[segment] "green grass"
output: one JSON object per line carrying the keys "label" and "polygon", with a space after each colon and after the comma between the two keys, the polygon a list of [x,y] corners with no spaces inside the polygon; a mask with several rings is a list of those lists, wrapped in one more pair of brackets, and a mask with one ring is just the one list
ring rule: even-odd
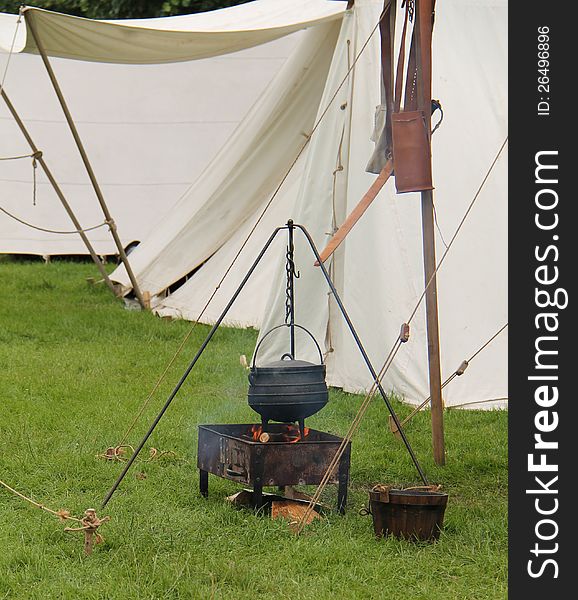
{"label": "green grass", "polygon": [[[101,529],[106,541],[89,558],[83,555],[81,534],[66,533],[57,519],[0,489],[0,599],[112,599],[213,598],[250,599],[401,598],[411,600],[506,598],[507,573],[507,413],[448,410],[445,419],[448,466],[438,469],[432,461],[429,413],[419,413],[407,430],[430,480],[441,483],[449,494],[444,533],[435,545],[373,538],[371,517],[358,515],[358,510],[367,500],[367,490],[376,483],[418,484],[410,459],[400,444],[388,431],[386,409],[376,398],[353,442],[350,497],[346,517],[331,514],[297,539],[283,523],[227,505],[225,496],[241,488],[211,475],[209,500],[200,498],[195,464],[197,424],[256,421],[246,402],[246,372],[239,363],[239,354],[252,355],[256,331],[221,329],[146,446],[175,452],[177,457],[136,464],[104,512],[113,519]],[[192,324],[158,319],[149,313],[127,311],[103,286],[89,286],[84,278],[96,274],[92,264],[23,262],[0,258],[0,479],[54,509],[65,508],[78,515],[90,506],[97,508],[122,467],[94,457],[117,442]],[[136,444],[206,334],[208,327],[198,325],[129,442]],[[307,422],[313,427],[343,435],[362,398],[332,390],[329,406]],[[326,501],[334,502],[335,490],[326,491]],[[401,415],[409,413],[409,407],[396,403]]]}

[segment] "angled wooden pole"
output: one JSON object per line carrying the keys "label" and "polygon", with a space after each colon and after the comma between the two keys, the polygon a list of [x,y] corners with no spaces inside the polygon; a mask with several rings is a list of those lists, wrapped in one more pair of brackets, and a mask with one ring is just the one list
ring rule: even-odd
{"label": "angled wooden pole", "polygon": [[[393,171],[393,163],[391,159],[388,159],[381,172],[359,202],[329,241],[326,246],[320,254],[321,261],[324,262],[332,255],[342,242],[376,197],[391,175]],[[314,266],[320,266],[317,261]]]}
{"label": "angled wooden pole", "polygon": [[[434,215],[433,190],[421,191],[423,250],[425,283],[427,287],[426,294],[426,321],[428,349],[429,382],[431,402],[432,436],[434,459],[437,465],[445,465],[445,450],[442,391],[437,290]],[[432,57],[431,53],[433,22],[435,0],[416,0],[416,16],[415,31],[417,47],[417,84],[418,108],[424,112],[428,133],[431,140],[431,85]]]}
{"label": "angled wooden pole", "polygon": [[95,251],[90,241],[83,230],[76,216],[46,163],[41,152],[40,152],[12,103],[5,92],[5,88],[1,88],[1,96],[30,147],[36,159],[42,168],[53,188],[55,192],[78,232],[109,289],[117,296],[117,290],[108,275],[101,260]]}
{"label": "angled wooden pole", "polygon": [[118,234],[116,225],[110,213],[99,185],[68,107],[43,45],[36,29],[30,10],[26,7],[23,11],[27,27],[30,31],[35,42],[68,124],[100,205],[110,230],[121,260],[124,265],[140,305],[144,310],[145,304],[143,296]]}

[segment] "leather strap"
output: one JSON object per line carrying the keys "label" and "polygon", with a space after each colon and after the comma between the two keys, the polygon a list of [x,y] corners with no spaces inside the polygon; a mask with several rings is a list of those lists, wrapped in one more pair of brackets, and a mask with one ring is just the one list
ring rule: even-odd
{"label": "leather strap", "polygon": [[430,114],[431,116],[431,94],[432,42],[432,38],[435,4],[435,0],[416,0],[416,45],[417,49],[416,54],[416,64],[418,71],[417,76],[420,84],[417,93],[417,108],[423,110],[427,120],[428,128],[428,134],[431,135]]}
{"label": "leather strap", "polygon": [[417,76],[416,49],[417,45],[416,43],[415,28],[412,35],[410,48],[406,80],[404,99],[404,111],[413,111],[417,110]]}
{"label": "leather strap", "polygon": [[394,108],[394,112],[400,112],[401,100],[403,81],[403,73],[405,61],[405,50],[409,10],[409,0],[405,0],[405,10],[404,23],[402,32],[400,50],[398,60],[396,74]]}
{"label": "leather strap", "polygon": [[382,75],[384,90],[384,94],[383,103],[386,107],[385,126],[385,137],[390,147],[386,149],[386,153],[391,152],[391,143],[392,135],[391,116],[394,106],[394,97],[393,93],[394,83],[393,73],[394,69],[394,47],[395,31],[396,9],[396,0],[385,0],[380,27],[381,53]]}

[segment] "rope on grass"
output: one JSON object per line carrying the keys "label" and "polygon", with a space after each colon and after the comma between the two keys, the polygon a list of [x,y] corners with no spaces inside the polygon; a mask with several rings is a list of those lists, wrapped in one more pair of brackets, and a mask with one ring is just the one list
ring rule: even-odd
{"label": "rope on grass", "polygon": [[68,527],[63,530],[68,532],[81,531],[85,532],[85,541],[84,550],[87,555],[91,554],[94,542],[97,544],[103,542],[103,537],[97,531],[102,524],[109,521],[110,517],[106,516],[101,519],[98,518],[94,509],[87,509],[84,514],[84,517],[80,518],[72,516],[70,512],[64,509],[54,510],[38,502],[16,490],[1,480],[0,485],[19,498],[46,512],[58,518],[61,522],[72,521],[80,523],[81,527],[69,528]]}
{"label": "rope on grass", "polygon": [[81,522],[81,519],[71,516],[70,512],[66,510],[62,509],[56,511],[49,508],[42,504],[37,502],[25,495],[19,492],[1,480],[0,479],[0,484],[6,489],[18,497],[28,502],[36,507],[41,509],[57,517],[62,521],[70,520],[78,522]]}
{"label": "rope on grass", "polygon": [[[120,446],[106,448],[106,452],[97,454],[96,457],[109,461],[126,462],[129,458],[126,454],[127,449],[131,451],[131,457],[135,451],[134,447],[128,444],[125,444]],[[172,456],[176,458],[176,453],[173,451],[161,451],[151,446],[149,453],[149,458],[142,462],[150,462],[158,460],[164,456]]]}
{"label": "rope on grass", "polygon": [[377,30],[385,13],[384,10],[350,65],[348,60],[348,68],[343,78],[335,90],[324,109],[315,123],[310,133],[305,135],[305,141],[264,207],[262,211],[226,270],[178,348],[143,403],[121,439],[117,447],[123,446],[154,395],[165,378],[169,370],[179,355],[223,283],[251,238],[287,179],[311,140],[314,134],[323,120],[341,89],[348,79],[359,59]]}

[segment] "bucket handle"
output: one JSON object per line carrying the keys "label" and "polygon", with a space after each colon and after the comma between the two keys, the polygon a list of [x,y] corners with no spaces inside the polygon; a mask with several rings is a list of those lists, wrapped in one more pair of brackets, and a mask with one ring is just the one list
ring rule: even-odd
{"label": "bucket handle", "polygon": [[439,492],[442,486],[441,485],[437,485],[433,484],[435,485],[428,485],[414,486],[405,488],[400,491],[416,491],[435,492]]}
{"label": "bucket handle", "polygon": [[[291,327],[291,324],[284,323],[274,327],[267,332],[261,339],[257,345],[254,354],[252,364],[252,370],[254,370],[256,366],[256,357],[260,347],[266,337],[274,331],[280,328],[285,327]],[[304,327],[298,324],[293,324],[293,326],[302,330],[308,334],[315,344],[319,354],[321,364],[324,364],[322,352],[320,347],[317,341],[311,332]],[[282,357],[283,360],[286,356],[292,360],[295,358],[289,353],[285,353]]]}

